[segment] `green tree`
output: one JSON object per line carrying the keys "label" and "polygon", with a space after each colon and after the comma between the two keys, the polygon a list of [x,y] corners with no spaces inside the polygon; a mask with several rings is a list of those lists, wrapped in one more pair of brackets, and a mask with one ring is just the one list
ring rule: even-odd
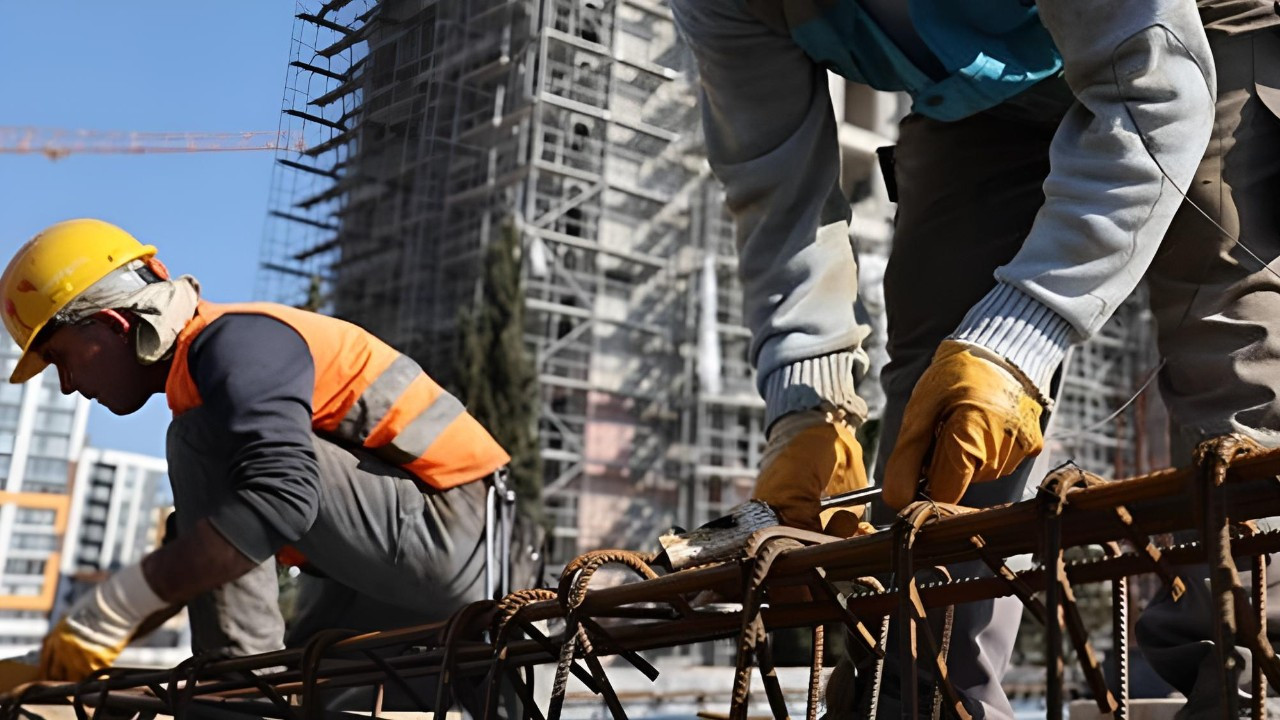
{"label": "green tree", "polygon": [[320,312],[328,301],[329,297],[324,291],[323,280],[319,274],[314,274],[309,278],[306,296],[304,303],[296,307],[313,312]]}
{"label": "green tree", "polygon": [[508,220],[486,250],[481,269],[481,296],[475,306],[460,313],[460,349],[456,371],[459,392],[471,413],[487,428],[511,456],[510,472],[521,513],[538,522],[542,521],[542,472],[537,439],[538,405],[537,373],[523,338],[524,316],[523,291],[520,270],[520,234]]}

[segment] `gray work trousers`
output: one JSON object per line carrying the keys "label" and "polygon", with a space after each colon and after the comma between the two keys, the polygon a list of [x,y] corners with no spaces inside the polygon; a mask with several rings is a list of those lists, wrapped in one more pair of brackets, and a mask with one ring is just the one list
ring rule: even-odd
{"label": "gray work trousers", "polygon": [[[1012,258],[1021,245],[1044,198],[1041,186],[1049,170],[1048,150],[1059,121],[1074,100],[1064,82],[1050,79],[1007,104],[959,121],[945,123],[914,114],[902,119],[893,169],[899,195],[893,245],[883,284],[888,321],[887,348],[890,360],[882,372],[886,403],[876,477],[880,477],[898,432],[907,400],[941,341],[956,329],[966,312],[995,286],[994,269]],[[1019,600],[1008,597],[956,606],[948,663],[950,678],[976,717],[1012,719],[1014,714],[1000,683],[1010,660],[1022,613]],[[960,502],[969,507],[986,507],[1020,500],[1036,463],[1030,459],[1009,476],[990,483],[972,485]],[[901,718],[901,693],[894,666],[897,653],[889,657],[878,717]],[[931,675],[923,665],[919,666],[921,707],[927,709],[932,698]],[[950,568],[953,577],[988,574],[978,562]],[[937,637],[941,629],[941,612],[930,613]]]}
{"label": "gray work trousers", "polygon": [[[287,632],[278,603],[278,582],[275,558],[271,558],[240,578],[192,601],[189,606],[194,651],[239,656],[299,646],[320,630],[330,628],[373,631],[439,621],[483,595],[485,483],[474,482],[443,491],[426,486],[406,472],[367,453],[316,437],[314,441],[319,468],[321,497],[315,522],[295,545],[324,577],[302,576],[295,617]],[[188,530],[211,509],[228,500],[234,489],[228,482],[236,441],[199,407],[174,419],[168,431],[167,452],[179,533]]]}
{"label": "gray work trousers", "polygon": [[[1148,275],[1152,304],[1160,325],[1159,348],[1167,363],[1160,376],[1160,385],[1173,417],[1172,444],[1175,460],[1185,462],[1199,441],[1230,432],[1244,433],[1268,447],[1280,444],[1280,278],[1274,273],[1280,253],[1280,31],[1273,29],[1235,37],[1209,34],[1219,81],[1214,133],[1195,178]],[[1166,591],[1156,596],[1137,623],[1136,638],[1151,666],[1168,683],[1189,698],[1179,718],[1218,718],[1222,695],[1219,669],[1213,647],[1213,612],[1205,565],[1183,569],[1189,591],[1175,604]],[[1273,561],[1268,571],[1268,609],[1280,609],[1280,569]],[[1273,644],[1280,640],[1279,613],[1268,620]],[[1238,648],[1247,662],[1248,650]],[[1250,680],[1247,667],[1241,681]]]}

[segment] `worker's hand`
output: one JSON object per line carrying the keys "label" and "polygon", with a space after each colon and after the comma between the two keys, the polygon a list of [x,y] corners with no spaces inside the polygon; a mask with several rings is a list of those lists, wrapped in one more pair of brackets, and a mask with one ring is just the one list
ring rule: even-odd
{"label": "worker's hand", "polygon": [[40,659],[40,677],[45,680],[62,681],[78,681],[95,671],[111,665],[126,645],[137,627],[151,614],[165,608],[167,604],[157,596],[147,583],[139,563],[125,568],[110,577],[77,601],[66,615],[44,639]]}
{"label": "worker's hand", "polygon": [[1046,403],[1037,387],[1013,365],[980,346],[950,340],[944,341],[915,387],[905,409],[898,437],[885,469],[883,501],[898,510],[916,499],[920,478],[927,478],[926,495],[939,503],[957,503],[971,482],[988,482],[1011,473],[1024,459],[1037,455],[1043,446],[1040,418]]}
{"label": "worker's hand", "polygon": [[38,654],[34,650],[24,656],[0,660],[0,693],[8,693],[23,685],[40,679],[38,664]]}
{"label": "worker's hand", "polygon": [[[860,445],[854,435],[854,430],[838,413],[815,409],[787,414],[775,422],[770,431],[753,497],[769,504],[777,513],[782,524],[806,530],[821,532],[823,527],[820,498],[863,488],[868,485]],[[858,521],[854,519],[851,526],[856,531]]]}
{"label": "worker's hand", "polygon": [[75,682],[83,679],[95,671],[112,665],[127,644],[128,636],[117,644],[107,645],[85,633],[82,627],[70,622],[68,618],[63,618],[43,640],[38,677],[43,680]]}

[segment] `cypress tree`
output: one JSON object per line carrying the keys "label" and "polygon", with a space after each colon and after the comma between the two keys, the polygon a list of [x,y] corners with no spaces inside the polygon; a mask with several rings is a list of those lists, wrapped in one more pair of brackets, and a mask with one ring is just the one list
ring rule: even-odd
{"label": "cypress tree", "polygon": [[520,512],[538,522],[542,520],[542,472],[537,439],[538,405],[537,373],[523,338],[523,291],[520,273],[520,235],[512,222],[507,221],[484,253],[481,274],[481,298],[474,306],[460,314],[460,349],[456,371],[460,393],[469,410],[511,455],[510,473]]}
{"label": "cypress tree", "polygon": [[314,312],[320,312],[328,300],[328,296],[324,291],[323,282],[321,276],[317,274],[313,274],[309,280],[305,299],[303,304],[297,306],[298,308]]}

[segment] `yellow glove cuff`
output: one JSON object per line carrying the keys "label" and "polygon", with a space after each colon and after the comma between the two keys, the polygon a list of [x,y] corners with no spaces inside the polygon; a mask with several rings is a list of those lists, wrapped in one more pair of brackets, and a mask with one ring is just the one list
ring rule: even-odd
{"label": "yellow glove cuff", "polygon": [[39,673],[41,679],[55,681],[80,681],[95,671],[112,666],[127,644],[127,639],[114,646],[104,645],[87,638],[64,618],[45,638],[42,646]]}

